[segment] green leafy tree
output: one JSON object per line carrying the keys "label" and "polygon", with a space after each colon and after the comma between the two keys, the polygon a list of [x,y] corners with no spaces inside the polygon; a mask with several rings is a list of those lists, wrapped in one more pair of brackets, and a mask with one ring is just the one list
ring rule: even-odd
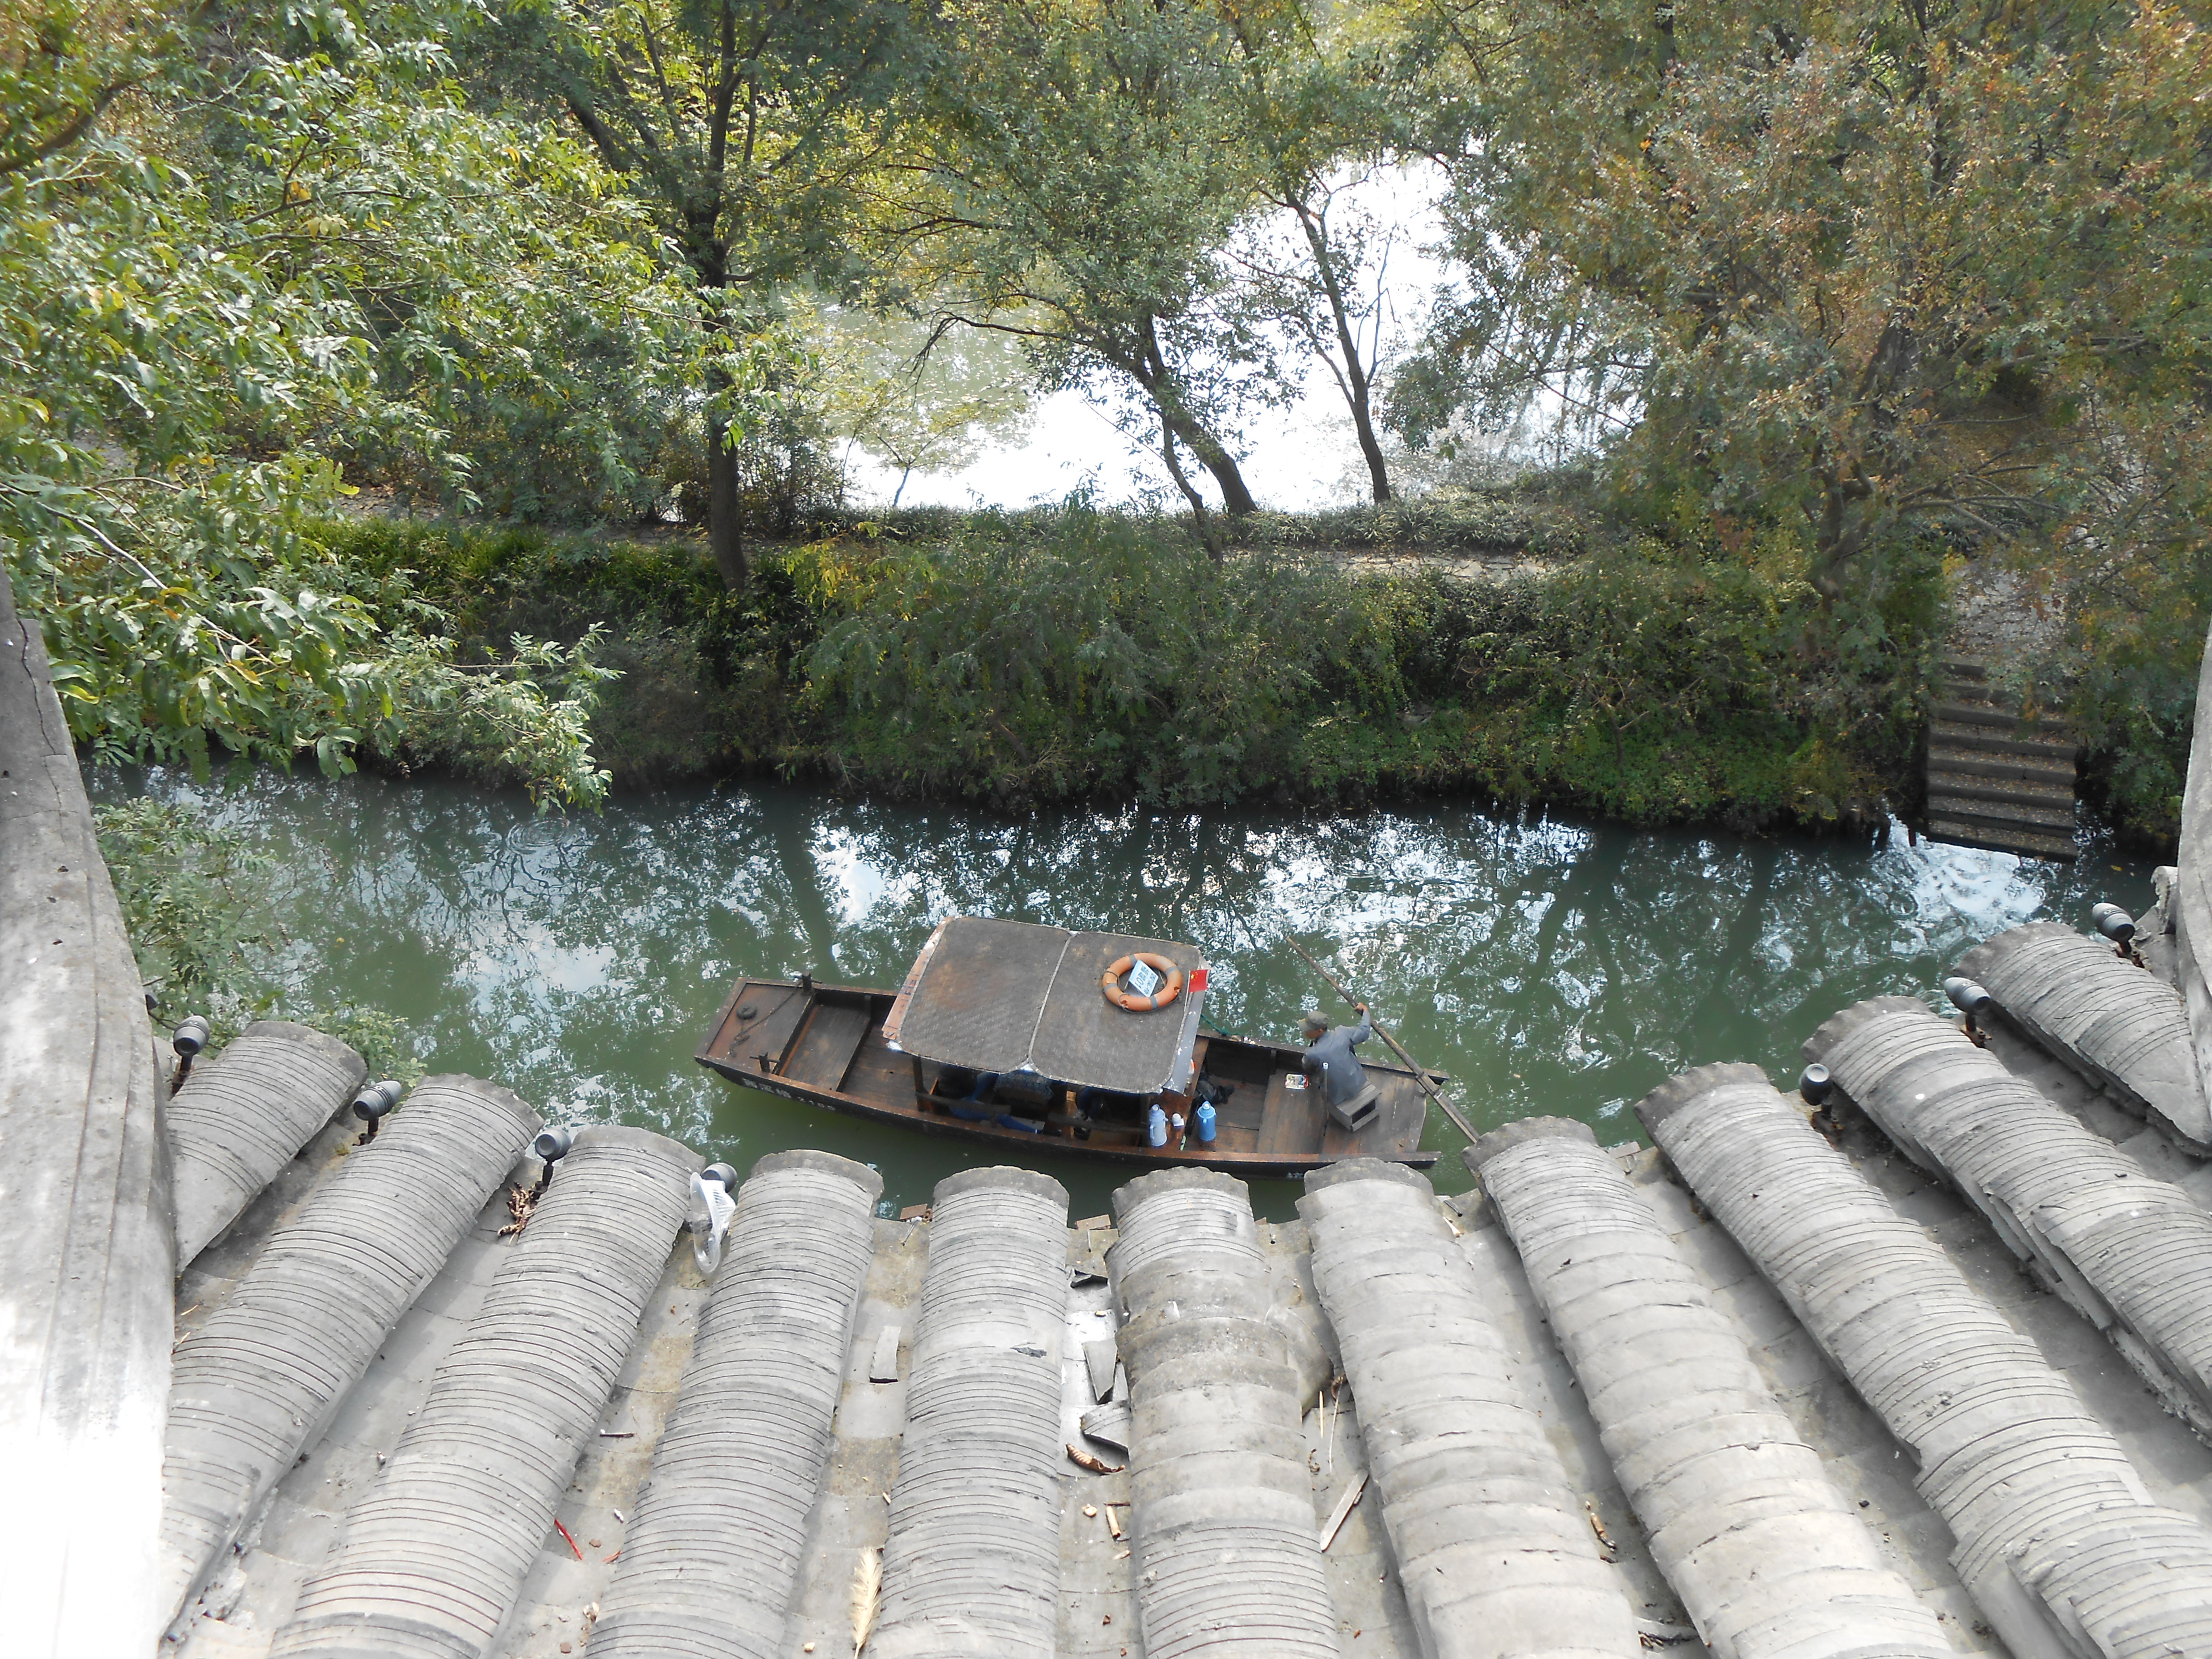
{"label": "green leafy tree", "polygon": [[59,689],[80,735],[131,747],[153,731],[203,753],[209,730],[251,748],[258,732],[288,756],[356,711],[362,688],[345,674],[374,631],[373,617],[347,599],[274,582],[301,512],[331,497],[338,477],[327,456],[238,452],[227,429],[246,411],[343,404],[360,395],[366,372],[355,343],[319,326],[210,235],[209,199],[198,182],[130,131],[102,131],[103,114],[143,116],[118,88],[143,86],[168,67],[161,51],[129,48],[131,18],[82,16],[57,6],[0,57],[1,145],[10,162],[0,179],[0,526],[22,603],[44,623]]}
{"label": "green leafy tree", "polygon": [[938,334],[900,319],[864,315],[832,319],[834,343],[823,358],[841,389],[835,418],[848,439],[899,471],[890,504],[896,507],[913,472],[957,470],[973,459],[985,444],[1018,442],[1030,422],[1030,398],[1025,367],[1008,336],[969,330]]}
{"label": "green leafy tree", "polygon": [[896,222],[907,240],[908,278],[940,321],[1002,332],[1026,342],[1045,387],[1079,387],[1115,411],[1133,439],[1158,442],[1169,471],[1202,518],[1203,508],[1179,459],[1184,449],[1212,476],[1231,514],[1256,509],[1232,448],[1240,410],[1280,394],[1275,342],[1264,325],[1231,305],[1231,273],[1218,256],[1236,223],[1255,205],[1261,174],[1240,125],[1241,49],[1233,23],[1214,7],[1179,0],[1048,0],[1020,8],[962,3],[942,9],[947,46],[931,94],[929,124],[908,144],[917,163]]}
{"label": "green leafy tree", "polygon": [[[74,732],[105,757],[209,759],[211,746],[286,761],[303,750],[342,770],[361,743],[404,744],[409,718],[486,722],[456,750],[509,757],[544,803],[592,802],[605,790],[582,726],[591,646],[553,660],[532,646],[504,669],[505,701],[482,696],[429,612],[331,561],[311,533],[343,490],[343,463],[410,470],[467,498],[471,458],[453,447],[453,419],[467,399],[486,392],[579,402],[547,343],[568,338],[592,308],[644,358],[668,362],[653,325],[622,319],[666,311],[647,225],[629,212],[587,153],[470,111],[427,19],[404,11],[298,13],[273,36],[218,12],[166,37],[144,14],[54,8],[30,31],[0,46],[0,545],[24,608],[40,617]],[[518,741],[518,719],[548,741]]]}
{"label": "green leafy tree", "polygon": [[1485,292],[1450,316],[1437,350],[1475,395],[1543,396],[1584,414],[1647,478],[1692,478],[1722,507],[1802,514],[1819,591],[1840,598],[1867,555],[1932,529],[2075,567],[2148,556],[2200,515],[2212,477],[2203,389],[2212,340],[2212,204],[2203,171],[2212,135],[2212,40],[2180,7],[1895,3],[1704,7],[1510,0],[1492,7],[1426,9],[1441,76],[1471,117],[1438,152],[1455,167],[1461,249]]}
{"label": "green leafy tree", "polygon": [[528,0],[502,7],[471,49],[478,79],[558,111],[649,206],[693,288],[696,323],[702,332],[709,545],[728,588],[741,591],[750,580],[740,524],[740,446],[749,429],[772,415],[781,366],[769,347],[780,286],[805,275],[840,275],[866,184],[882,165],[894,115],[926,43],[904,4],[844,0]]}

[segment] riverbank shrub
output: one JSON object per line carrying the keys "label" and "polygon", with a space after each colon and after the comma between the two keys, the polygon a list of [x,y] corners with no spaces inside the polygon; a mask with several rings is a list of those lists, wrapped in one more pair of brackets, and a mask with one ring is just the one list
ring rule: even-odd
{"label": "riverbank shrub", "polygon": [[2019,673],[2041,701],[2068,711],[2081,734],[2082,791],[2094,812],[2130,842],[2169,855],[2177,844],[2208,625],[2212,625],[2212,549],[2193,545],[2168,549],[2164,559],[2113,561],[2065,585],[2061,607],[2066,623],[2056,646]]}
{"label": "riverbank shrub", "polygon": [[1298,514],[1261,512],[1232,525],[1231,533],[1239,546],[1259,549],[1327,550],[1386,548],[1419,549],[1425,552],[1503,555],[1547,561],[1571,557],[1586,550],[1590,541],[1589,519],[1584,513],[1534,488],[1486,491],[1437,490],[1420,496]]}
{"label": "riverbank shrub", "polygon": [[257,1018],[290,1018],[337,1036],[362,1054],[374,1077],[395,1077],[410,1085],[424,1073],[405,1022],[381,1008],[357,1002],[333,1006],[303,994],[296,975],[288,972],[270,888],[283,873],[242,836],[195,804],[143,797],[95,809],[95,829],[157,1026],[172,1027],[193,1013],[207,1018],[219,1047]]}
{"label": "riverbank shrub", "polygon": [[961,514],[933,508],[760,552],[751,590],[727,596],[699,545],[681,538],[641,544],[388,520],[326,527],[332,557],[410,586],[466,633],[458,659],[517,632],[559,641],[606,629],[596,659],[617,671],[592,723],[594,750],[622,786],[758,772],[831,778],[850,787],[1016,806],[1090,795],[1195,806],[1256,795],[1328,806],[1401,793],[1470,793],[1504,804],[1559,803],[1640,823],[1674,820],[1873,824],[1905,797],[1943,595],[1940,558],[1923,549],[1900,552],[1863,610],[1826,611],[1803,580],[1802,556],[1782,533],[1697,524],[1602,539],[1582,556],[1485,580],[1460,580],[1410,561],[1364,571],[1287,544],[1347,541],[1334,525],[1213,561],[1179,521],[1103,511],[1079,499],[1055,508]]}

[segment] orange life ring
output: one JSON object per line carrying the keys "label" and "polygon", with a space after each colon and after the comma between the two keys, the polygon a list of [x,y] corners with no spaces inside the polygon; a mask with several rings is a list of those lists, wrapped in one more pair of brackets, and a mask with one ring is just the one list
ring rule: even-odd
{"label": "orange life ring", "polygon": [[[1168,959],[1155,953],[1141,952],[1119,957],[1102,976],[1102,989],[1109,1002],[1128,1012],[1149,1012],[1163,1008],[1173,1002],[1183,988],[1184,978],[1182,970]],[[1125,989],[1119,981],[1140,961],[1164,976],[1164,984],[1150,998]]]}

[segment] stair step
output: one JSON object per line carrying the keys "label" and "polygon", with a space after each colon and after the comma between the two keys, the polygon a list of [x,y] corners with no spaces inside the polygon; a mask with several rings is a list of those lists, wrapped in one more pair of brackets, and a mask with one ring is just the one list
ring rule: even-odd
{"label": "stair step", "polygon": [[2070,729],[2061,717],[2046,716],[2028,723],[2017,710],[1989,702],[1972,698],[1949,698],[1938,703],[1933,711],[1933,720],[1938,724],[1995,730],[2002,733],[2023,729],[2033,734],[2047,734],[2051,740],[2074,741]]}
{"label": "stair step", "polygon": [[220,1052],[198,1060],[164,1113],[164,1127],[172,1159],[177,1268],[180,1273],[267,1187],[309,1140],[349,1103],[367,1078],[367,1066],[356,1051],[336,1038],[289,1021],[256,1020]]}
{"label": "stair step", "polygon": [[1946,723],[1978,727],[1993,727],[2009,731],[2021,724],[2018,713],[2005,710],[1988,702],[1950,698],[1937,704],[1933,713],[1936,720]]}
{"label": "stair step", "polygon": [[[1316,1173],[1297,1207],[1310,1231],[1315,1288],[1340,1343],[1344,1367],[1366,1425],[1389,1425],[1390,1457],[1375,1470],[1385,1526],[1401,1550],[1399,1568],[1417,1627],[1443,1632],[1463,1629],[1467,1606],[1521,1607],[1512,1644],[1437,1643],[1438,1652],[1632,1652],[1638,1650],[1633,1613],[1600,1553],[1545,1425],[1521,1385],[1427,1180],[1396,1166],[1352,1159]],[[1497,1513],[1514,1513],[1512,1548],[1498,1547]],[[1478,1466],[1465,1453],[1478,1445],[1484,1452]]]}
{"label": "stair step", "polygon": [[966,1171],[939,1182],[933,1195],[928,1260],[909,1362],[906,1424],[890,1507],[878,1631],[869,1644],[887,1656],[945,1653],[945,1630],[989,1632],[993,1652],[1049,1654],[1056,1641],[1061,1552],[1060,1485],[1066,1458],[1060,1418],[1060,1361],[1068,1300],[1067,1193],[1055,1180],[1025,1170],[992,1168]]}
{"label": "stair step", "polygon": [[703,1160],[682,1145],[644,1129],[600,1126],[581,1131],[459,1342],[433,1377],[428,1395],[370,1488],[346,1513],[330,1557],[308,1578],[272,1648],[272,1659],[374,1653],[405,1659],[484,1653],[505,1622],[555,1522],[561,1497],[611,1395],[690,1204],[688,1177]]}
{"label": "stair step", "polygon": [[1971,726],[1947,721],[1936,723],[1930,727],[1930,743],[1972,749],[1984,754],[2062,758],[2070,763],[2079,751],[2079,741],[2066,731],[2046,728],[2033,733],[2006,735],[1987,726]]}
{"label": "stair step", "polygon": [[2021,828],[2036,832],[2072,835],[2078,822],[2074,804],[2070,800],[2057,805],[2024,804],[2016,802],[1998,803],[1942,791],[1930,784],[1926,809],[1929,814],[1979,823],[1992,829]]}
{"label": "stair step", "polygon": [[764,1157],[742,1187],[675,1405],[659,1438],[590,1646],[593,1659],[663,1659],[730,1654],[734,1630],[782,1632],[801,1576],[808,1518],[820,1494],[851,1339],[875,1247],[873,1209],[883,1179],[866,1166],[825,1152],[794,1152]]}
{"label": "stair step", "polygon": [[2000,779],[1994,780],[1931,764],[1927,774],[1928,793],[1931,800],[1939,797],[1953,802],[1981,802],[1985,809],[2019,807],[2028,809],[2027,816],[2034,819],[2037,814],[2059,813],[2055,828],[2073,823],[2076,799],[2070,781],[2057,785],[2045,780],[2031,782]]}
{"label": "stair step", "polygon": [[1959,845],[2069,862],[2078,859],[2080,848],[2071,837],[2021,829],[2014,830],[1995,829],[1979,823],[1943,816],[1930,815],[1926,831],[1929,838]]}
{"label": "stair step", "polygon": [[1994,755],[1954,741],[1931,742],[1928,765],[1931,775],[1936,772],[2045,786],[2071,793],[2077,786],[2077,768],[2072,757],[2051,752],[2018,756]]}
{"label": "stair step", "polygon": [[465,1237],[487,1200],[542,1125],[536,1114],[508,1090],[468,1077],[443,1074],[418,1083],[369,1145],[350,1153],[313,1189],[297,1214],[273,1233],[228,1300],[180,1343],[174,1357],[165,1446],[161,1543],[165,1615],[173,1617],[221,1559],[295,1459],[320,1436],[337,1403],[363,1373],[380,1345]]}

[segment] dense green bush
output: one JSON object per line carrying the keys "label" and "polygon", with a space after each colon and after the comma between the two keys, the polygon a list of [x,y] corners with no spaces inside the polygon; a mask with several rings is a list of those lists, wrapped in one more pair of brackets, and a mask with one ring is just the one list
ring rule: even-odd
{"label": "dense green bush", "polygon": [[1826,611],[1805,584],[1793,544],[1776,533],[1654,533],[1545,569],[1472,583],[1427,574],[1358,574],[1262,548],[1215,563],[1180,522],[1101,512],[1079,502],[1021,513],[901,514],[763,555],[748,594],[726,597],[701,550],[682,539],[645,544],[379,522],[330,528],[337,555],[389,576],[401,571],[480,642],[519,632],[562,641],[607,627],[598,659],[621,676],[604,690],[592,734],[600,759],[628,784],[771,769],[875,789],[1013,805],[1091,795],[1197,805],[1259,793],[1324,805],[1411,790],[1575,805],[1627,820],[1877,821],[1881,803],[1903,799],[1943,590],[1936,555],[1912,549],[1893,559],[1871,605]]}
{"label": "dense green bush", "polygon": [[478,658],[518,635],[576,645],[604,629],[591,654],[617,678],[599,689],[592,732],[593,756],[628,786],[732,774],[781,763],[789,746],[787,669],[791,655],[811,641],[811,616],[796,602],[781,557],[765,558],[744,596],[729,596],[704,548],[685,538],[635,543],[531,528],[480,529],[418,520],[371,519],[325,524],[317,535],[335,563],[436,605],[451,618],[464,662]]}
{"label": "dense green bush", "polygon": [[2212,554],[2197,547],[2175,547],[2163,559],[2118,561],[2069,585],[2061,642],[2021,677],[2033,681],[2040,700],[2070,714],[2081,735],[2083,789],[2094,811],[2130,841],[2170,851],[2177,840],[2192,735],[2198,680],[2212,610]]}
{"label": "dense green bush", "polygon": [[297,973],[287,969],[270,885],[292,878],[252,848],[246,837],[194,803],[141,797],[95,810],[99,841],[157,1024],[172,1026],[194,1012],[209,1018],[219,1046],[258,1018],[289,1018],[336,1036],[362,1053],[374,1077],[397,1077],[410,1084],[423,1073],[404,1022],[383,1009],[362,1004],[329,1006],[304,994]]}
{"label": "dense green bush", "polygon": [[[1592,544],[1592,485],[1587,475],[1564,471],[1531,474],[1510,486],[1483,490],[1444,489],[1380,504],[1363,504],[1301,513],[1260,512],[1223,525],[1231,546],[1247,550],[1415,550],[1431,553],[1512,554],[1550,561],[1577,556]],[[976,515],[964,509],[934,505],[864,512],[822,509],[793,520],[792,534],[813,541],[851,535],[907,543],[942,541],[974,527]],[[1032,518],[1053,519],[1057,508],[1006,512],[995,516],[1010,526]]]}
{"label": "dense green bush", "polygon": [[1437,551],[1525,555],[1547,560],[1571,557],[1585,550],[1589,539],[1585,517],[1573,507],[1520,489],[1479,491],[1439,490],[1424,495],[1304,514],[1261,513],[1240,522],[1232,532],[1240,544],[1252,547],[1330,550],[1404,547]]}
{"label": "dense green bush", "polygon": [[944,540],[902,547],[863,540],[812,544],[790,557],[800,592],[826,620],[825,632],[804,658],[805,697],[823,756],[843,774],[928,793],[981,793],[1005,799],[1046,799],[1100,791],[1178,801],[1226,799],[1291,774],[1291,745],[1305,710],[1352,704],[1383,716],[1408,697],[1396,655],[1401,635],[1387,589],[1250,559],[1221,568],[1176,526],[1101,514],[1080,504],[1022,516],[980,515]]}

